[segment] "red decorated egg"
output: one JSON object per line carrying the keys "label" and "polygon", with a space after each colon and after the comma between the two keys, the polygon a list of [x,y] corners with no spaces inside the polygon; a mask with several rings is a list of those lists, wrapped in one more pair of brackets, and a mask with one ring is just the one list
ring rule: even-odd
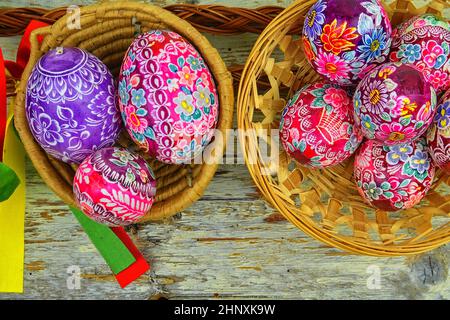
{"label": "red decorated egg", "polygon": [[410,65],[399,63],[387,63],[371,71],[360,83],[356,89],[353,99],[355,114],[355,121],[367,139],[374,139],[386,145],[394,145],[408,143],[423,135],[433,120],[435,114],[436,100],[435,91],[418,69]]}
{"label": "red decorated egg", "polygon": [[282,144],[287,153],[295,159],[302,165],[310,167],[321,168],[335,165],[350,157],[360,144],[362,137],[359,131],[354,129],[351,99],[346,91],[335,85],[320,82],[305,87],[298,91],[290,100],[282,113],[280,128],[280,136]]}
{"label": "red decorated egg", "polygon": [[427,80],[432,84],[438,94],[450,89],[450,24],[446,21],[442,20],[431,14],[418,15],[403,23],[394,30],[390,57],[392,61],[400,61],[404,63],[414,64],[424,75]]}
{"label": "red decorated egg", "polygon": [[195,47],[180,35],[174,32],[163,30],[153,30],[147,33],[139,35],[133,42],[126,53],[120,73],[119,82],[119,104],[126,129],[136,144],[150,155],[165,163],[189,163],[194,158],[202,154],[203,149],[209,144],[214,134],[216,125],[218,120],[219,102],[218,92],[212,75],[205,61]]}
{"label": "red decorated egg", "polygon": [[122,226],[136,222],[148,212],[152,206],[156,192],[156,184],[155,177],[150,167],[143,158],[122,148],[107,148],[97,151],[86,159],[79,167],[74,178],[73,188],[76,200],[80,208],[87,216],[96,221],[111,226]]}
{"label": "red decorated egg", "polygon": [[305,17],[302,36],[304,52],[313,69],[330,81],[337,84],[346,86],[356,85],[365,74],[375,66],[387,61],[391,42],[391,24],[383,7],[378,0],[318,0],[309,10]]}
{"label": "red decorated egg", "polygon": [[420,202],[431,186],[435,173],[434,166],[429,155],[424,139],[421,138],[409,144],[390,146],[384,146],[378,142],[373,140],[368,140],[363,143],[355,155],[354,170],[354,175],[359,193],[373,206],[379,209],[387,211],[394,211],[411,208]]}
{"label": "red decorated egg", "polygon": [[450,89],[441,99],[438,105],[435,120],[428,130],[427,138],[431,155],[436,165],[443,169],[448,174],[450,174]]}

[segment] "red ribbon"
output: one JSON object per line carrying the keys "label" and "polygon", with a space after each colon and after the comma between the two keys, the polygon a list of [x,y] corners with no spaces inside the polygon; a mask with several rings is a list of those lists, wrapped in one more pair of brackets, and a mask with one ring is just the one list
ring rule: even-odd
{"label": "red ribbon", "polygon": [[[33,30],[41,27],[48,26],[48,24],[38,21],[32,20],[26,29],[24,35],[21,40],[17,53],[16,62],[12,61],[4,60],[1,49],[0,50],[0,161],[2,161],[4,143],[8,111],[7,108],[7,88],[5,68],[7,69],[14,78],[20,78],[29,59],[30,53],[30,35]],[[38,41],[42,41],[42,37],[38,37]]]}
{"label": "red ribbon", "polygon": [[[25,30],[24,34],[19,45],[16,57],[16,62],[12,61],[5,61],[5,65],[8,70],[12,75],[12,76],[16,78],[20,78],[25,67],[28,62],[30,55],[31,49],[30,36],[32,31],[39,28],[49,26],[46,23],[34,20],[32,20],[29,24]],[[38,38],[39,43],[41,43],[43,39],[43,36],[39,35]]]}
{"label": "red ribbon", "polygon": [[128,235],[122,227],[113,227],[112,230],[125,245],[134,256],[136,260],[133,264],[115,276],[120,286],[124,288],[150,269],[149,265],[138,249],[134,244]]}
{"label": "red ribbon", "polygon": [[3,151],[5,135],[7,118],[7,96],[6,77],[5,70],[4,61],[1,48],[0,51],[0,163],[3,159]]}

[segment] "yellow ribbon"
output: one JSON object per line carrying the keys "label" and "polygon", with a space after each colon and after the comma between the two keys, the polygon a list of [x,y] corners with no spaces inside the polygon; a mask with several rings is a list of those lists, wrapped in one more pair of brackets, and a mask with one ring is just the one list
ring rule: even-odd
{"label": "yellow ribbon", "polygon": [[6,292],[23,293],[24,251],[24,228],[25,206],[25,155],[23,147],[14,130],[13,125],[13,116],[12,112],[14,99],[10,99],[9,114],[6,130],[5,141],[3,153],[3,162],[15,171],[20,180],[20,184],[17,188],[12,196],[6,201],[0,203],[0,292]]}

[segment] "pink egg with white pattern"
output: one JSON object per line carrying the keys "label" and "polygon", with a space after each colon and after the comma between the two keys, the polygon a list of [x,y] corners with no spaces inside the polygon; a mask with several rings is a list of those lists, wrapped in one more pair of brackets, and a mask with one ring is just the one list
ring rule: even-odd
{"label": "pink egg with white pattern", "polygon": [[201,156],[204,149],[212,140],[218,120],[219,110],[219,101],[218,90],[212,75],[204,59],[194,46],[177,33],[165,30],[152,30],[137,37],[130,46],[125,56],[121,69],[119,79],[119,105],[125,126],[132,140],[143,150],[151,156],[164,163],[176,164],[191,163],[193,159]]}
{"label": "pink egg with white pattern", "polygon": [[143,158],[123,148],[112,148],[100,149],[84,160],[77,170],[73,184],[74,195],[79,208],[91,219],[109,226],[124,226],[136,222],[141,218],[151,209],[156,191],[156,181],[152,170]]}

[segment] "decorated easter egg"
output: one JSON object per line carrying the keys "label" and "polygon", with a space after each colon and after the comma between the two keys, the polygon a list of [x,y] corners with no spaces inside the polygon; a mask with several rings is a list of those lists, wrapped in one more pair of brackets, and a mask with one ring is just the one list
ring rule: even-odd
{"label": "decorated easter egg", "polygon": [[79,207],[87,216],[96,221],[111,226],[124,226],[135,222],[145,215],[152,206],[156,192],[156,181],[152,170],[143,158],[122,148],[111,147],[99,150],[84,160],[78,169],[74,178],[73,187],[75,198]]}
{"label": "decorated easter egg", "polygon": [[450,174],[450,89],[441,99],[438,105],[435,120],[430,127],[427,134],[427,139],[430,153],[436,165],[442,169],[448,174]]}
{"label": "decorated easter egg", "polygon": [[425,79],[422,73],[413,66],[400,63],[387,63],[371,71],[360,83],[356,89],[353,99],[355,113],[355,122],[361,129],[364,135],[369,139],[374,139],[386,145],[394,145],[408,143],[423,135],[434,118],[436,106],[436,97],[434,89]]}
{"label": "decorated easter egg", "polygon": [[450,88],[450,24],[446,21],[442,20],[431,14],[423,14],[425,15],[416,16],[403,23],[393,31],[393,35],[391,51],[390,55],[391,61],[400,61],[404,63],[414,64],[425,76],[425,77],[433,86],[438,94],[447,90]]}
{"label": "decorated easter egg", "polygon": [[96,150],[114,145],[122,127],[119,110],[116,104],[114,80],[106,65],[95,56],[79,48],[57,48],[48,52],[38,60],[32,71],[27,84],[26,95],[26,114],[30,129],[35,139],[48,154],[67,163],[80,163],[88,156]]}
{"label": "decorated easter egg", "polygon": [[430,188],[435,174],[435,170],[427,149],[424,137],[408,144],[391,146],[384,146],[378,142],[373,140],[367,140],[361,145],[360,149],[356,152],[354,166],[354,174],[358,191],[370,204],[376,208],[387,211],[394,211],[411,208],[420,202]]}
{"label": "decorated easter egg", "polygon": [[165,163],[187,163],[202,154],[203,149],[209,144],[214,134],[216,125],[218,120],[219,102],[218,92],[212,75],[205,61],[195,47],[180,35],[174,32],[163,30],[154,30],[137,37],[128,49],[121,69],[119,81],[119,104],[126,129],[136,144],[151,156]]}
{"label": "decorated easter egg", "polygon": [[313,69],[330,81],[345,86],[356,85],[367,72],[377,65],[386,61],[388,57],[391,40],[391,25],[386,13],[379,0],[318,0],[309,10],[305,18],[302,37],[304,52]]}
{"label": "decorated easter egg", "polygon": [[333,84],[319,82],[312,85],[308,85],[296,92],[282,112],[280,127],[280,138],[283,146],[287,153],[302,165],[309,167],[321,168],[335,165],[347,159],[357,148],[362,140],[362,135],[353,125],[353,119],[351,98],[346,91]]}

